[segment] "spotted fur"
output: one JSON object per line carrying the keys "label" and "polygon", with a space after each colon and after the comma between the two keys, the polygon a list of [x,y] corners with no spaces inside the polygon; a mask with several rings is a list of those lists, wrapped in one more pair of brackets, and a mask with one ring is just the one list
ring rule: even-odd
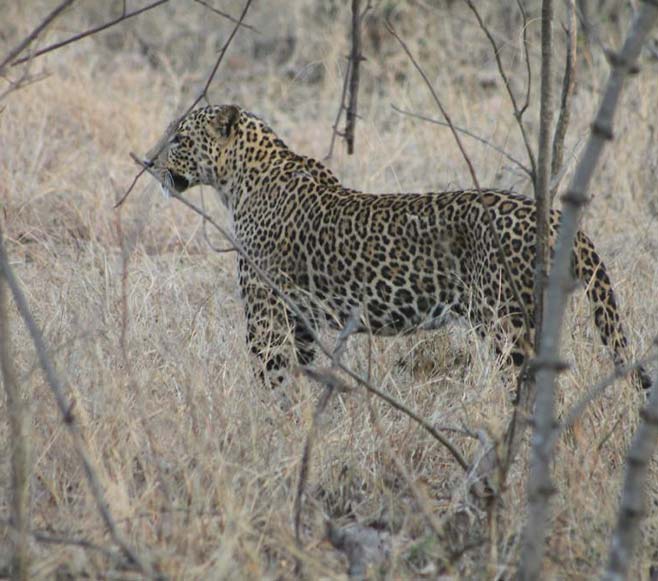
{"label": "spotted fur", "polygon": [[[152,168],[165,185],[180,192],[201,183],[216,188],[232,214],[235,235],[245,250],[300,307],[314,326],[326,321],[340,328],[357,308],[361,312],[361,327],[379,335],[393,335],[438,327],[451,315],[468,319],[484,335],[492,337],[497,349],[504,353],[506,341],[511,340],[510,360],[519,367],[526,357],[523,308],[533,324],[533,285],[535,242],[535,214],[532,200],[505,191],[486,190],[481,197],[471,190],[418,194],[367,194],[344,188],[330,170],[318,161],[292,152],[261,119],[233,105],[200,108],[189,113],[155,153]],[[249,345],[271,377],[278,378],[295,360],[308,365],[315,354],[311,334],[250,268],[244,258],[239,258],[239,282],[245,303]],[[591,241],[579,231],[573,253],[573,274],[585,286],[602,340],[611,349],[616,366],[624,365],[627,345],[610,279]],[[490,233],[485,205],[489,210],[522,302],[516,301]],[[559,213],[551,213],[551,237],[555,234]],[[638,375],[643,385],[649,385],[643,369]]]}

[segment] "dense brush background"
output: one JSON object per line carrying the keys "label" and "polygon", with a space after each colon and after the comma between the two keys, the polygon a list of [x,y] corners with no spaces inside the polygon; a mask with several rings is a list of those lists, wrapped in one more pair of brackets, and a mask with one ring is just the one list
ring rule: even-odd
{"label": "dense brush background", "polygon": [[[406,417],[375,401],[379,424],[374,426],[365,392],[357,389],[334,400],[322,417],[313,454],[303,518],[303,554],[294,549],[292,512],[303,447],[321,387],[298,377],[290,389],[291,409],[286,409],[253,378],[232,255],[212,252],[199,218],[175,201],[164,199],[153,179],[143,178],[118,213],[112,207],[137,172],[128,152],[145,153],[198,93],[233,25],[192,0],[178,0],[30,63],[29,71],[44,78],[5,97],[0,104],[0,219],[8,253],[71,398],[113,514],[128,539],[162,574],[177,579],[291,578],[296,556],[310,578],[345,578],[347,558],[327,541],[325,524],[361,523],[379,529],[390,550],[386,561],[368,570],[372,578],[509,578],[515,570],[524,518],[527,447],[513,467],[495,528],[467,500],[463,472],[446,451]],[[355,156],[348,156],[340,139],[328,164],[347,186],[369,191],[437,191],[471,186],[468,173],[449,130],[396,114],[390,104],[438,118],[439,113],[422,81],[383,24],[389,17],[420,61],[455,121],[525,161],[523,146],[489,44],[463,2],[443,0],[396,2],[377,0],[365,21]],[[209,91],[211,103],[237,103],[265,118],[293,150],[322,159],[327,155],[349,49],[350,2],[299,0],[254,3],[245,21],[259,30],[238,33]],[[658,59],[647,50],[619,108],[615,134],[594,180],[584,225],[605,259],[617,290],[633,357],[647,352],[658,329],[657,127]],[[373,382],[436,425],[500,437],[511,412],[511,376],[473,329],[457,324],[435,333],[395,339],[352,338],[345,361],[364,374],[371,364]],[[628,448],[642,400],[628,381],[621,381],[595,402],[557,446],[554,468],[556,485],[545,569],[550,578],[590,578],[604,567]],[[70,544],[32,543],[31,575],[38,578],[131,578],[102,523],[24,327],[12,305],[13,361],[32,414],[32,528],[66,540],[85,539],[117,556]],[[561,377],[558,399],[560,414],[613,366],[594,329],[587,304],[577,292],[569,311],[565,352],[573,367]],[[572,170],[609,69],[600,48],[579,38],[578,80],[566,152]],[[514,1],[478,3],[499,44],[518,96],[526,90],[520,18]],[[0,0],[0,57],[16,45],[58,2]],[[89,0],[77,2],[35,43],[41,47],[119,15],[122,1]],[[464,138],[482,184],[533,194],[526,176],[495,150]],[[633,578],[646,578],[658,561],[658,473],[654,462],[648,487],[649,508],[633,569]],[[607,46],[620,46],[634,2],[589,1],[597,34]],[[530,59],[534,70],[527,126],[536,140],[539,75],[539,1],[526,0]],[[0,546],[6,547],[11,483],[7,421],[0,421]],[[409,477],[439,522],[461,523],[436,540],[409,488]],[[224,223],[227,217],[211,190],[186,193]],[[558,2],[556,88],[562,74],[564,6]],[[479,449],[478,442],[459,431],[446,433],[468,458]],[[242,3],[215,0],[214,5],[237,17]],[[0,568],[6,572],[9,554],[0,549]],[[18,67],[6,73],[14,81],[25,70]],[[210,231],[212,244],[226,244]],[[3,397],[0,418],[7,418]]]}

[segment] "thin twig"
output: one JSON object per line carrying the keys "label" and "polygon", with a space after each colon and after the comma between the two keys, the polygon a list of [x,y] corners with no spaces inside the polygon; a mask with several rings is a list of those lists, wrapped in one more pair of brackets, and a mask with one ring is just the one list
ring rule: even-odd
{"label": "thin twig", "polygon": [[8,54],[0,63],[0,75],[2,75],[5,67],[31,44],[47,27],[53,21],[72,4],[76,0],[64,0],[51,12],[46,16],[44,20],[13,49]]}
{"label": "thin twig", "polygon": [[[615,109],[619,101],[625,78],[635,65],[645,39],[658,18],[658,3],[643,2],[636,14],[621,51],[613,60],[613,67],[584,152],[566,194],[562,196],[563,211],[557,237],[554,261],[549,277],[546,301],[545,316],[536,376],[538,394],[553,393],[558,373],[564,368],[559,359],[563,321],[568,295],[573,287],[571,283],[571,258],[582,210],[588,202],[587,190],[601,155],[605,143],[613,138],[612,126]],[[535,579],[539,576],[544,553],[544,538],[547,527],[547,507],[530,510],[521,558],[520,577],[527,579]],[[533,439],[533,460],[547,463],[551,455],[551,439],[541,438],[541,430]],[[528,495],[531,500],[537,495],[547,499],[551,491],[546,485],[547,480],[536,478],[529,484]]]}
{"label": "thin twig", "polygon": [[[172,129],[175,129],[180,121],[205,97],[207,102],[207,92],[232,41],[241,26],[246,15],[253,0],[247,0],[239,18],[228,38],[220,50],[219,54],[201,91],[188,108],[173,122],[168,126]],[[115,209],[122,205],[135,186],[137,182],[146,171],[142,163],[142,169],[134,178],[128,189],[114,205]],[[152,155],[154,159],[166,145],[167,140],[162,138],[161,142]]]}
{"label": "thin twig", "polygon": [[562,171],[564,155],[564,143],[570,119],[571,105],[575,84],[575,76],[577,41],[577,25],[574,0],[568,0],[569,21],[567,31],[567,43],[565,65],[562,87],[560,110],[553,139],[551,170],[551,179],[550,204],[552,204],[558,189],[560,180],[558,178]]}
{"label": "thin twig", "polygon": [[121,23],[126,20],[132,18],[161,5],[170,0],[158,0],[151,4],[128,13],[124,10],[120,16],[99,26],[94,27],[85,31],[72,36],[66,39],[50,45],[31,54],[13,62],[11,66],[16,66],[29,60],[35,59],[43,55],[93,35]]}
{"label": "thin twig", "polygon": [[[311,336],[314,342],[325,355],[332,358],[334,350],[325,345],[306,315],[293,300],[288,297],[266,272],[262,270],[249,254],[242,247],[234,237],[211,217],[185,198],[173,190],[170,195],[207,220],[218,232],[222,234],[259,278],[271,289],[275,296],[284,303],[301,323]],[[434,439],[448,449],[455,459],[466,472],[470,467],[461,454],[448,439],[442,436],[433,426],[404,405],[377,388],[350,368],[341,362],[337,362],[336,367],[341,371],[345,373],[368,391],[374,394],[402,413],[408,416],[434,437]],[[131,157],[151,174],[155,179],[160,180],[159,176],[150,170],[135,154],[131,153]]]}
{"label": "thin twig", "polygon": [[[471,0],[464,0],[475,16],[478,23],[491,45],[498,69],[513,108],[515,118],[525,146],[530,163],[533,179],[533,183],[536,175],[536,165],[535,156],[530,143],[529,137],[523,122],[523,115],[526,109],[519,107],[508,77],[502,62],[499,49],[493,36],[479,14],[479,12]],[[528,86],[528,95],[530,90],[530,77],[529,75]],[[526,55],[526,63],[529,68],[529,60]],[[525,10],[521,12],[525,16]]]}
{"label": "thin twig", "polygon": [[229,14],[218,9],[208,3],[204,0],[195,0],[193,1],[205,7],[215,13],[242,27],[252,31],[253,32],[260,34],[258,30],[252,26],[248,24],[241,22],[233,17]]}
{"label": "thin twig", "polygon": [[45,378],[53,394],[64,423],[71,436],[74,447],[82,463],[85,475],[98,510],[112,538],[132,563],[136,564],[145,575],[151,575],[151,567],[127,542],[117,527],[111,513],[93,463],[87,450],[85,441],[73,411],[73,406],[66,397],[64,387],[51,361],[41,332],[33,317],[24,294],[15,276],[7,258],[1,238],[0,240],[0,270],[9,285],[19,312],[25,323],[36,350],[37,356],[44,373]]}
{"label": "thin twig", "polygon": [[[506,151],[493,143],[465,128],[453,124],[453,127],[456,131],[474,139],[501,154],[525,173],[532,179],[532,173],[530,169],[517,159],[512,156]],[[392,104],[391,106],[393,110],[400,114],[445,127],[450,127],[449,123],[423,115],[404,110]]]}

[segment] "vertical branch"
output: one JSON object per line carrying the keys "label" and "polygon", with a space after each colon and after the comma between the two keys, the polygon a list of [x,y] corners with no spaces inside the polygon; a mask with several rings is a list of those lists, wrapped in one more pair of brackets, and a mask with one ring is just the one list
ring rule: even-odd
{"label": "vertical branch", "polygon": [[564,143],[570,119],[571,104],[575,83],[575,76],[577,41],[577,24],[574,0],[569,0],[568,4],[569,20],[567,31],[567,47],[565,67],[562,88],[560,110],[553,140],[551,171],[551,179],[550,202],[551,206],[557,192],[559,181],[559,176],[562,169],[564,154]]}
{"label": "vertical branch", "polygon": [[352,0],[352,46],[350,59],[349,94],[349,100],[346,115],[345,137],[347,144],[348,154],[353,154],[354,150],[354,134],[357,115],[357,107],[360,61],[362,60],[360,26],[362,16],[360,12],[360,0]]}
{"label": "vertical branch", "polygon": [[640,526],[641,519],[645,516],[644,495],[644,487],[649,471],[649,463],[656,450],[658,442],[658,377],[655,377],[648,402],[641,414],[642,421],[636,432],[626,460],[626,472],[617,523],[612,539],[609,557],[609,565],[603,578],[607,581],[621,581],[627,578]]}
{"label": "vertical branch", "polygon": [[[10,427],[12,480],[11,491],[11,521],[10,534],[13,546],[12,571],[12,578],[22,581],[29,579],[29,555],[28,550],[30,497],[29,492],[30,460],[29,406],[22,398],[18,386],[11,356],[11,340],[9,314],[7,307],[7,295],[5,287],[5,277],[0,270],[0,370],[7,398],[7,409]],[[0,230],[0,245],[2,235]]]}
{"label": "vertical branch", "polygon": [[[588,203],[587,190],[605,143],[613,137],[612,128],[614,113],[619,101],[625,78],[635,65],[645,39],[658,18],[658,2],[645,0],[637,11],[621,52],[611,59],[612,69],[583,154],[567,191],[563,198],[563,212],[557,239],[554,263],[549,277],[539,357],[536,363],[538,403],[537,418],[541,418],[541,425],[535,424],[532,446],[532,464],[547,467],[551,452],[551,438],[547,438],[545,422],[551,417],[552,396],[558,373],[565,368],[559,358],[562,326],[568,295],[572,288],[570,268],[573,248],[582,209]],[[528,486],[528,496],[530,507],[521,556],[519,575],[520,579],[536,579],[539,575],[544,552],[544,540],[547,526],[548,500],[552,491],[549,471],[532,469]]]}
{"label": "vertical branch", "polygon": [[536,231],[536,245],[534,295],[535,337],[535,352],[539,353],[543,315],[544,290],[547,271],[549,240],[549,220],[550,206],[548,198],[548,189],[551,167],[551,153],[550,136],[553,120],[552,62],[553,10],[552,0],[543,0],[541,14],[541,59],[540,120],[537,173],[535,187]]}
{"label": "vertical branch", "polygon": [[35,348],[38,360],[44,374],[45,379],[53,394],[64,425],[70,435],[76,452],[81,461],[88,484],[98,510],[113,540],[122,551],[131,564],[136,564],[144,574],[151,575],[152,571],[150,566],[127,542],[118,528],[113,518],[92,460],[87,450],[85,441],[73,411],[73,405],[67,399],[63,385],[49,356],[47,348],[41,332],[33,317],[24,294],[10,266],[1,239],[0,241],[0,274],[6,281],[10,289],[19,312],[24,321]]}

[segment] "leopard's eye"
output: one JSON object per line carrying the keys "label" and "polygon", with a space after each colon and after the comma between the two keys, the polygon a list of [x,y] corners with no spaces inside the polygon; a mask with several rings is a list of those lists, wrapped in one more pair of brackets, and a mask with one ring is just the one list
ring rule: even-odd
{"label": "leopard's eye", "polygon": [[172,145],[178,145],[180,142],[180,135],[177,133],[171,137],[171,138],[169,142]]}

